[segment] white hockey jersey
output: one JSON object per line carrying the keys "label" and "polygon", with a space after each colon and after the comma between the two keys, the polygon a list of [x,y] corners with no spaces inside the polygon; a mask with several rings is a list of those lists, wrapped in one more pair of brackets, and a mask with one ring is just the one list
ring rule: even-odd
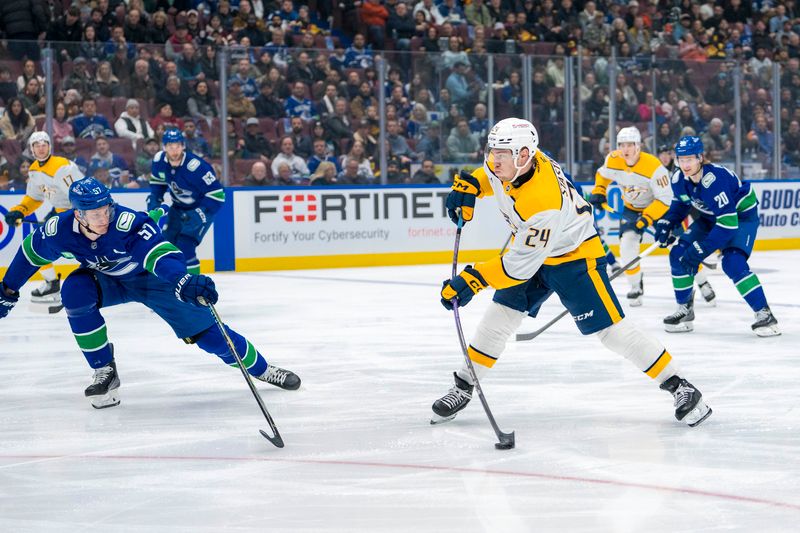
{"label": "white hockey jersey", "polygon": [[615,182],[620,186],[624,203],[627,207],[635,211],[641,212],[649,219],[651,224],[663,216],[671,203],[673,196],[668,172],[657,157],[647,153],[641,152],[638,162],[629,168],[619,151],[612,151],[606,158],[603,166],[597,170],[595,178],[595,186],[592,193],[606,194],[607,187],[611,182]]}
{"label": "white hockey jersey", "polygon": [[12,208],[23,212],[26,216],[36,210],[46,199],[58,212],[63,211],[71,208],[69,197],[69,187],[75,181],[82,179],[84,175],[75,163],[63,157],[57,156],[52,156],[42,165],[36,160],[31,164],[25,197],[19,206]]}

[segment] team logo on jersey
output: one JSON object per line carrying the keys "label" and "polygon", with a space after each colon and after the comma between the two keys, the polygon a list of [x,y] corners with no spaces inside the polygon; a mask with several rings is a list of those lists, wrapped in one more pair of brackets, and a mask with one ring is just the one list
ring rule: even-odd
{"label": "team logo on jersey", "polygon": [[701,180],[702,187],[709,188],[711,184],[715,181],[716,178],[714,174],[709,172],[709,173],[705,174]]}
{"label": "team logo on jersey", "polygon": [[288,194],[283,196],[282,200],[283,204],[282,210],[284,220],[288,222],[311,222],[317,220],[317,199],[316,195],[310,194]]}
{"label": "team logo on jersey", "polygon": [[191,204],[195,201],[191,191],[183,190],[175,181],[171,181],[169,187],[172,194],[176,200],[184,204]]}
{"label": "team logo on jersey", "polygon": [[96,256],[94,259],[86,258],[87,267],[94,270],[110,275],[119,276],[126,274],[134,270],[139,264],[135,262],[132,262],[130,256],[114,259],[104,256]]}

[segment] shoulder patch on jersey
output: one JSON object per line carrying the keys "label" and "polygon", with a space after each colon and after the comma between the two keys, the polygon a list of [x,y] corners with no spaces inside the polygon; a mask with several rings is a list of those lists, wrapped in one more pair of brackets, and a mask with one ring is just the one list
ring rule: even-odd
{"label": "shoulder patch on jersey", "polygon": [[712,172],[709,172],[705,174],[701,180],[701,183],[704,188],[709,188],[714,181],[715,181],[716,177]]}
{"label": "shoulder patch on jersey", "polygon": [[56,235],[58,229],[59,217],[54,216],[46,221],[44,231],[46,236],[52,236]]}
{"label": "shoulder patch on jersey", "polygon": [[198,169],[201,163],[202,162],[198,159],[194,158],[187,163],[187,169],[192,172]]}
{"label": "shoulder patch on jersey", "polygon": [[164,158],[165,151],[161,150],[157,152],[153,158],[153,161],[156,162],[161,162]]}
{"label": "shoulder patch on jersey", "polygon": [[135,213],[125,211],[120,214],[117,220],[116,227],[119,231],[125,232],[129,231],[135,218]]}
{"label": "shoulder patch on jersey", "polygon": [[680,173],[679,171],[675,171],[672,176],[671,181],[672,183],[676,184],[679,182],[680,178]]}

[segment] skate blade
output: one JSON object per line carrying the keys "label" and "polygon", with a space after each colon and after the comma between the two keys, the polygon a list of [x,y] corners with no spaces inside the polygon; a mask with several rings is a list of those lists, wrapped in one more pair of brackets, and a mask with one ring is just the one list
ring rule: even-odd
{"label": "skate blade", "polygon": [[665,331],[670,333],[693,332],[693,324],[690,322],[687,323],[685,322],[676,325],[672,325],[666,324],[664,326]]}
{"label": "skate blade", "polygon": [[643,298],[640,297],[636,298],[628,299],[628,305],[631,307],[637,307],[642,306],[642,299]]}
{"label": "skate blade", "polygon": [[695,427],[700,424],[705,420],[713,413],[712,409],[705,404],[701,398],[696,407],[684,417],[683,421],[686,422],[689,427]]}
{"label": "skate blade", "polygon": [[782,335],[778,328],[777,324],[774,325],[757,328],[753,330],[756,335],[760,337],[770,337]]}
{"label": "skate blade", "polygon": [[445,423],[454,419],[455,418],[457,413],[452,415],[448,417],[442,417],[434,413],[431,418],[430,423],[432,425],[436,425],[440,424]]}
{"label": "skate blade", "polygon": [[104,395],[92,396],[88,398],[92,406],[96,409],[101,409],[115,406],[120,404],[119,389],[113,389]]}

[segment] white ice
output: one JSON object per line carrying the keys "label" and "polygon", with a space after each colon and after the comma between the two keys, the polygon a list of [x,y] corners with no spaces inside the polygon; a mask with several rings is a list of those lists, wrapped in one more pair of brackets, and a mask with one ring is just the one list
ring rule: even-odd
{"label": "white ice", "polygon": [[[20,305],[0,325],[0,532],[126,531],[456,532],[579,531],[799,531],[800,515],[800,412],[797,407],[800,378],[800,302],[796,271],[800,252],[756,252],[752,260],[784,335],[760,340],[750,330],[753,315],[719,269],[710,276],[720,304],[715,309],[698,302],[694,333],[666,334],[660,320],[675,309],[665,256],[646,259],[644,307],[627,310],[629,317],[662,340],[714,410],[712,418],[692,430],[673,419],[672,398],[621,357],[606,351],[595,337],[582,337],[568,317],[531,343],[512,343],[482,385],[501,429],[516,432],[516,450],[495,451],[496,438],[477,399],[451,423],[429,426],[430,404],[452,386],[452,373],[462,362],[452,317],[437,301],[441,280],[449,276],[450,265],[281,272],[216,274],[222,318],[251,339],[272,362],[297,372],[303,379],[301,390],[289,392],[258,384],[287,446],[277,450],[257,432],[267,426],[240,373],[179,340],[155,315],[136,303],[104,310],[122,381],[122,404],[111,409],[93,410],[82,395],[92,373],[76,348],[64,314],[48,317],[27,311],[27,285]],[[491,296],[482,292],[462,313],[468,339]],[[537,320],[527,319],[522,328],[530,332],[562,309],[553,297]],[[614,286],[624,300],[625,280],[616,280]]]}

